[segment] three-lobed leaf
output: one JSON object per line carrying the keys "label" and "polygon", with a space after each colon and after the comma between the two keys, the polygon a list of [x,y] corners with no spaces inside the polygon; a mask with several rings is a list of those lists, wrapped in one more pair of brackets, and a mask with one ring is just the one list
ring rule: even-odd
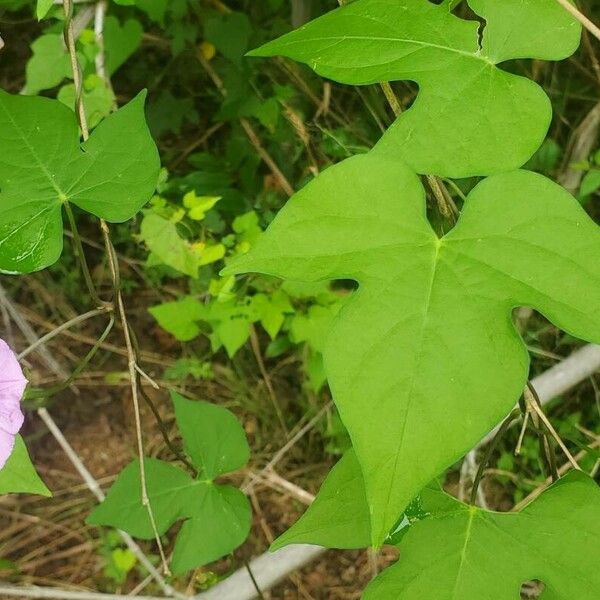
{"label": "three-lobed leaf", "polygon": [[375,153],[352,158],[325,171],[290,200],[252,250],[224,270],[227,275],[252,271],[295,280],[355,279],[360,285],[335,318],[324,347],[325,366],[335,400],[351,438],[364,475],[372,520],[372,543],[380,545],[408,503],[426,484],[471,448],[510,411],[526,384],[529,362],[525,347],[510,318],[513,308],[523,305],[534,307],[563,329],[580,338],[600,343],[600,316],[589,307],[600,306],[600,231],[573,197],[557,185],[539,175],[521,170],[489,177],[470,193],[457,226],[439,240],[425,217],[425,193],[416,175],[400,162]]}
{"label": "three-lobed leaf", "polygon": [[144,92],[101,123],[86,142],[80,144],[77,122],[73,112],[58,101],[40,97],[15,96],[0,90],[0,144],[2,148],[0,159],[0,269],[9,272],[33,272],[44,268],[55,262],[61,254],[63,242],[62,206],[71,203],[86,211],[111,222],[123,222],[135,215],[151,196],[157,183],[160,164],[158,153],[144,120]]}
{"label": "three-lobed leaf", "polygon": [[598,597],[600,582],[597,561],[600,551],[600,522],[597,517],[600,494],[597,484],[590,477],[578,472],[572,472],[551,487],[519,513],[494,513],[463,504],[439,490],[425,489],[421,495],[422,508],[429,514],[424,520],[411,526],[399,546],[401,556],[399,562],[382,572],[366,589],[363,600],[415,600],[428,599],[445,600],[485,598],[491,600],[515,600],[519,598],[522,584],[533,579],[541,580],[546,587],[542,597],[558,600],[593,600]]}
{"label": "three-lobed leaf", "polygon": [[400,157],[417,172],[452,177],[492,174],[520,167],[531,157],[544,139],[551,119],[551,104],[544,92],[536,83],[498,68],[499,63],[515,58],[563,59],[571,55],[579,45],[580,25],[554,0],[469,0],[470,7],[486,21],[482,36],[482,48],[479,43],[479,22],[462,20],[450,13],[446,6],[435,5],[428,0],[357,0],[251,52],[251,56],[282,55],[307,64],[319,74],[343,83],[359,85],[396,80],[411,80],[419,85],[419,93],[412,107],[399,117],[377,145],[383,153]]}
{"label": "three-lobed leaf", "polygon": [[[184,471],[167,463],[151,458],[144,458],[147,490],[157,529],[162,536],[176,521],[186,519],[176,540],[171,567],[176,575],[218,559],[232,551],[246,539],[250,527],[251,513],[248,500],[237,488],[215,484],[213,479],[246,465],[249,455],[249,448],[242,428],[231,412],[221,407],[205,402],[188,400],[172,391],[177,422],[184,440],[185,449],[199,473],[197,478],[193,478]],[[154,532],[146,507],[142,504],[139,461],[134,461],[125,468],[111,488],[105,501],[96,508],[88,518],[90,524],[107,525],[125,530],[136,538],[154,539]]]}

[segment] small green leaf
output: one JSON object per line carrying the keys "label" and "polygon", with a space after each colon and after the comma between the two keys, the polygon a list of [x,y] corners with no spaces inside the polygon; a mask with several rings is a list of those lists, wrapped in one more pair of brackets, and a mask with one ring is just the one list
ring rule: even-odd
{"label": "small green leaf", "polygon": [[33,96],[43,90],[55,88],[65,79],[72,77],[71,65],[62,35],[49,33],[39,37],[31,44],[32,56],[28,61],[26,67],[26,81],[25,92]]}
{"label": "small green leaf", "polygon": [[328,548],[347,549],[364,548],[370,546],[371,536],[370,516],[362,473],[354,451],[350,448],[327,476],[315,500],[300,519],[271,545],[271,552],[288,545],[302,543],[320,545]]}
{"label": "small green leaf", "polygon": [[419,600],[426,599],[447,600],[462,599],[516,600],[523,583],[533,579],[541,580],[547,586],[541,597],[556,600],[594,600],[598,595],[600,579],[597,563],[600,552],[600,522],[597,517],[600,500],[600,491],[594,481],[582,473],[572,472],[551,487],[519,513],[502,513],[488,512],[460,503],[440,490],[426,489],[422,495],[423,509],[430,515],[409,529],[400,544],[400,561],[384,571],[368,586],[363,596],[365,600]]}
{"label": "small green leaf", "polygon": [[[86,521],[91,524],[102,524],[125,530],[135,537],[142,539],[154,539],[154,534],[147,509],[141,502],[140,468],[139,461],[135,460],[122,471],[110,490],[105,501],[95,508]],[[189,515],[185,504],[194,503],[198,488],[205,494],[203,483],[194,480],[182,470],[160,460],[145,458],[144,462],[148,493],[152,506],[154,518],[159,532],[164,533],[177,521]]]}
{"label": "small green leaf", "polygon": [[427,0],[358,0],[323,16],[294,31],[251,52],[251,56],[281,55],[307,64],[320,75],[348,84],[361,85],[398,80],[416,81],[420,92],[413,105],[401,114],[377,146],[384,155],[400,157],[417,172],[456,178],[502,172],[522,166],[541,144],[547,132],[551,117],[551,104],[543,91],[536,83],[497,68],[498,64],[510,59],[525,58],[559,60],[570,56],[579,45],[581,26],[556,0],[470,0],[469,4],[485,21],[481,49],[478,38],[479,22],[459,19],[444,6],[437,6]]}
{"label": "small green leaf", "polygon": [[[185,448],[200,474],[196,480],[176,467],[156,459],[144,458],[147,490],[158,532],[162,535],[178,520],[185,520],[175,543],[172,570],[176,575],[216,560],[230,553],[246,539],[250,529],[251,513],[249,501],[237,488],[214,484],[213,478],[244,466],[249,457],[249,449],[242,428],[231,412],[221,407],[204,402],[187,400],[173,391],[177,422],[183,437]],[[104,502],[95,508],[86,521],[91,524],[111,526],[123,530],[140,539],[154,539],[154,534],[147,508],[142,504],[139,461],[134,461],[123,470],[109,491]]]}
{"label": "small green leaf", "polygon": [[114,565],[121,573],[126,574],[130,572],[136,564],[137,560],[136,556],[131,550],[127,549],[119,548],[115,548],[111,553],[111,558]]}
{"label": "small green leaf", "polygon": [[241,468],[248,462],[250,451],[244,431],[237,419],[231,412],[208,402],[188,400],[172,390],[171,398],[175,407],[176,418],[184,441],[185,450],[196,466],[202,466],[202,476],[211,480],[221,475]]}
{"label": "small green leaf", "polygon": [[198,273],[200,257],[199,252],[186,240],[179,234],[176,223],[154,212],[147,212],[141,224],[140,239],[145,242],[148,248],[152,252],[154,264],[164,264],[195,279],[198,277]]}
{"label": "small green leaf", "polygon": [[123,222],[135,215],[151,196],[157,183],[160,165],[157,149],[148,131],[144,117],[144,92],[103,121],[86,142],[80,144],[77,124],[74,113],[58,101],[39,97],[14,96],[0,90],[0,144],[3,150],[0,159],[0,269],[9,272],[33,272],[53,264],[59,257],[62,250],[62,204],[71,202],[82,209],[110,222]]}
{"label": "small green leaf", "polygon": [[180,341],[189,341],[197,337],[201,332],[198,322],[207,319],[207,307],[194,298],[190,297],[185,297],[183,299],[155,306],[149,309],[150,314],[155,318],[161,327],[170,333]]}
{"label": "small green leaf", "polygon": [[191,191],[186,194],[183,199],[183,204],[186,209],[188,209],[188,214],[191,219],[196,221],[200,221],[204,219],[207,212],[213,208],[222,198],[219,196],[197,196],[195,192]]}
{"label": "small green leaf", "polygon": [[600,231],[572,195],[542,176],[522,170],[487,178],[470,193],[457,226],[439,240],[426,219],[424,190],[415,174],[400,162],[372,153],[351,158],[325,171],[293,197],[250,251],[224,270],[227,275],[251,271],[302,281],[355,279],[360,289],[350,297],[324,334],[325,364],[333,395],[363,471],[373,520],[373,544],[379,545],[416,493],[469,450],[513,408],[526,384],[529,362],[525,347],[511,321],[514,306],[532,306],[573,336],[600,343],[600,313],[589,308],[600,305]]}
{"label": "small green leaf", "polygon": [[105,65],[109,74],[113,75],[139,47],[142,39],[143,28],[139,21],[132,19],[125,21],[122,25],[116,17],[111,15],[106,17],[104,29]]}
{"label": "small green leaf", "polygon": [[21,436],[17,435],[15,439],[15,444],[14,449],[5,466],[0,471],[0,494],[15,493],[23,493],[34,494],[48,497],[52,495],[37,473],[31,461],[24,442]]}
{"label": "small green leaf", "polygon": [[205,25],[205,38],[215,46],[221,54],[234,63],[239,65],[245,52],[248,50],[248,45],[252,29],[251,23],[245,14],[237,12],[229,12],[229,13],[208,19]]}
{"label": "small green leaf", "polygon": [[580,198],[584,198],[597,191],[600,187],[600,169],[594,169],[587,172],[584,176],[582,180],[580,188],[579,193]]}

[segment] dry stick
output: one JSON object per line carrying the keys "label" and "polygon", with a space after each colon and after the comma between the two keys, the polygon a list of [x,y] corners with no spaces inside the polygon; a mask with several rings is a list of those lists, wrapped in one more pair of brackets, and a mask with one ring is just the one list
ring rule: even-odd
{"label": "dry stick", "polygon": [[283,458],[290,448],[294,446],[307,432],[311,430],[314,426],[331,407],[333,403],[330,401],[327,405],[320,410],[312,419],[289,440],[273,457],[263,469],[258,473],[252,474],[249,481],[243,485],[241,489],[244,493],[248,493],[252,488],[257,479],[270,470]]}
{"label": "dry stick", "polygon": [[[538,497],[554,482],[552,477],[547,477],[545,481],[534,490],[527,496],[513,507],[512,512],[518,512]],[[586,448],[577,453],[574,459],[577,461],[582,459],[587,455],[589,451],[600,447],[600,438],[598,438]],[[566,473],[573,469],[573,466],[571,462],[567,462],[558,469],[558,473],[561,477]]]}
{"label": "dry stick", "polygon": [[[45,408],[38,409],[38,414],[61,447],[90,490],[100,503],[104,500],[105,496],[99,485],[80,459],[77,454],[68,442],[48,412]],[[149,560],[141,549],[128,533],[119,530],[119,533],[126,544],[140,562],[158,584],[166,595],[171,596],[182,597],[168,584],[164,580]]]}
{"label": "dry stick", "polygon": [[556,441],[567,458],[572,465],[574,469],[582,471],[577,462],[569,451],[561,438],[541,408],[540,405],[539,399],[534,397],[535,392],[528,386],[525,390],[524,394],[527,405],[531,411],[534,411],[541,420],[548,431]]}
{"label": "dry stick", "polygon": [[594,24],[591,20],[582,13],[568,0],[556,0],[560,5],[572,15],[595,37],[600,41],[600,28]]}
{"label": "dry stick", "polygon": [[[123,327],[125,344],[128,357],[128,366],[133,405],[140,470],[140,480],[142,505],[146,508],[163,566],[163,570],[166,575],[170,575],[170,571],[151,505],[148,496],[145,467],[143,439],[137,382],[137,361],[131,338],[129,325],[120,288],[118,264],[115,251],[110,238],[108,226],[102,218],[100,223],[111,272],[116,300],[116,307]],[[76,107],[80,127],[84,142],[89,138],[89,130],[82,98],[82,85],[80,69],[75,44],[75,38],[73,28],[73,0],[63,0],[63,7],[65,16],[64,31],[64,37],[70,59],[76,92]],[[73,221],[72,227],[76,226]]]}
{"label": "dry stick", "polygon": [[600,127],[600,102],[597,102],[577,127],[573,133],[567,146],[566,157],[564,164],[564,168],[558,176],[558,182],[573,195],[577,193],[585,172],[582,168],[577,168],[576,164],[588,159],[597,142],[598,134]]}

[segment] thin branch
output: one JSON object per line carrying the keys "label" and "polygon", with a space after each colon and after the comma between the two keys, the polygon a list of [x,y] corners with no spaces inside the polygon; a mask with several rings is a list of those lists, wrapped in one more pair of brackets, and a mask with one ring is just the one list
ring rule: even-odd
{"label": "thin branch", "polygon": [[77,225],[70,203],[67,200],[63,205],[65,212],[67,216],[72,233],[72,238],[75,254],[81,268],[88,291],[93,301],[96,306],[100,306],[104,303],[100,299],[93,281],[89,267],[87,263]]}
{"label": "thin branch", "polygon": [[244,564],[247,570],[249,576],[254,586],[260,600],[265,600],[265,597],[262,592],[255,578],[251,568],[250,565],[246,559],[244,559]]}
{"label": "thin branch", "polygon": [[483,458],[480,463],[472,488],[470,502],[472,505],[476,505],[477,494],[481,480],[482,480],[486,467],[490,460],[493,453],[497,447],[504,434],[508,429],[512,422],[520,416],[520,408],[515,408],[506,418],[501,425],[493,439],[487,447]]}
{"label": "thin branch", "polygon": [[253,487],[255,482],[265,473],[274,468],[274,467],[285,455],[307,432],[311,430],[327,411],[331,409],[333,404],[331,401],[324,407],[301,429],[280,449],[260,472],[252,474],[249,481],[243,485],[241,489],[244,493],[248,493]]}
{"label": "thin branch", "polygon": [[600,41],[600,28],[596,25],[586,16],[582,12],[578,10],[576,6],[572,4],[569,0],[556,0],[559,4],[580,22],[583,26],[586,29],[595,37]]}
{"label": "thin branch", "polygon": [[78,324],[112,310],[112,305],[106,305],[77,316],[70,320],[64,323],[37,340],[19,354],[17,358],[21,360],[40,347],[64,331]]}

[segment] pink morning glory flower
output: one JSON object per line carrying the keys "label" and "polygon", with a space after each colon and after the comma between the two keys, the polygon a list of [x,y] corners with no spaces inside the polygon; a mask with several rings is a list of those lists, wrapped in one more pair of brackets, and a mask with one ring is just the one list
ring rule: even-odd
{"label": "pink morning glory flower", "polygon": [[0,339],[0,470],[4,467],[13,450],[15,442],[15,437],[23,425],[24,417],[20,405],[27,382],[15,355],[7,343]]}

